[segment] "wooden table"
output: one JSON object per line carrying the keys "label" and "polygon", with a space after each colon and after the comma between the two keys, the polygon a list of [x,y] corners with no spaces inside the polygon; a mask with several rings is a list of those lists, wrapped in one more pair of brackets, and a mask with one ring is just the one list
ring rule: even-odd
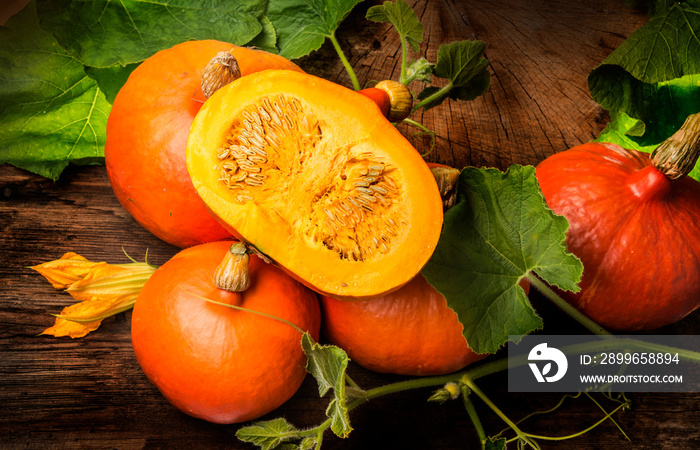
{"label": "wooden table", "polygon": [[[0,448],[254,448],[234,438],[239,425],[221,426],[190,418],[171,407],[140,371],[130,345],[130,312],[106,320],[98,331],[78,340],[37,336],[72,298],[56,291],[28,266],[57,258],[71,250],[94,260],[128,262],[124,252],[140,260],[148,250],[149,262],[163,264],[178,250],[147,233],[122,209],[112,193],[104,166],[71,168],[55,183],[12,167],[0,167],[0,427]],[[420,53],[435,62],[439,43],[474,38],[486,41],[493,76],[489,92],[472,102],[449,102],[414,118],[438,133],[437,148],[427,159],[461,167],[467,165],[505,168],[511,163],[536,164],[545,157],[596,137],[607,121],[607,113],[589,98],[586,75],[648,18],[613,0],[517,1],[409,0],[426,27]],[[344,441],[327,433],[324,449],[437,449],[478,448],[478,439],[460,402],[426,403],[431,390],[417,390],[376,399],[352,412],[353,433]],[[614,416],[633,442],[628,442],[610,421],[574,440],[543,443],[544,448],[700,448],[700,394],[631,394],[632,409]],[[361,82],[399,77],[398,37],[385,26],[364,20],[366,9],[380,0],[359,4],[337,34]],[[533,433],[560,435],[574,433],[597,421],[602,413],[588,400],[568,401],[559,414],[537,417],[526,422],[524,428]],[[505,373],[480,380],[480,386],[513,419],[555,405],[561,396],[507,393]],[[264,419],[283,416],[299,427],[311,427],[322,422],[328,399],[319,399],[314,379],[308,377],[295,397]],[[349,86],[350,82],[331,46],[327,46],[298,62],[307,71]],[[550,332],[576,330],[575,325],[534,293],[532,300]],[[362,387],[371,388],[404,378],[370,372],[352,363],[348,372]],[[505,425],[477,400],[478,409],[488,434],[498,433]],[[699,313],[661,332],[690,334],[699,328]],[[416,142],[417,149],[424,150],[428,142]]]}

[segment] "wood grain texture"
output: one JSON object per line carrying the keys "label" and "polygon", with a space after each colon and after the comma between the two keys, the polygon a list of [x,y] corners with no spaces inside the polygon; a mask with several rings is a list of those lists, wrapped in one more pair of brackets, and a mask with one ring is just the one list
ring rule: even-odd
{"label": "wood grain texture", "polygon": [[[626,7],[619,1],[517,1],[513,0],[479,1],[409,1],[424,25],[424,38],[419,53],[411,53],[412,57],[424,57],[435,63],[440,44],[465,39],[479,39],[487,44],[485,55],[490,62],[491,86],[486,94],[471,102],[449,101],[437,108],[415,114],[411,117],[437,133],[437,147],[428,159],[462,168],[469,165],[505,168],[510,164],[536,164],[549,155],[591,140],[600,133],[607,120],[606,112],[589,97],[587,75],[595,67],[634,30],[647,20],[645,16]],[[400,71],[399,37],[388,26],[367,21],[363,16],[371,3],[364,3],[358,6],[338,35],[362,86],[385,78],[398,79]],[[330,46],[325,47],[301,61],[304,69],[350,87],[350,80]],[[420,152],[428,151],[428,139],[414,141]],[[417,130],[402,126],[406,136]],[[421,83],[415,82],[410,87],[419,92]],[[436,79],[438,87],[445,84]]]}
{"label": "wood grain texture", "polygon": [[[36,335],[53,322],[51,315],[72,302],[69,295],[56,291],[28,266],[57,258],[71,250],[96,261],[127,262],[126,254],[161,265],[178,250],[147,233],[120,207],[112,192],[103,166],[70,168],[56,184],[7,165],[0,167],[0,431],[1,449],[142,448],[253,449],[234,438],[239,425],[219,426],[191,418],[173,409],[140,371],[130,345],[130,312],[105,320],[100,329],[77,341]],[[460,167],[469,165],[505,168],[510,164],[535,164],[549,155],[594,138],[606,124],[606,113],[589,98],[586,75],[647,18],[619,1],[409,0],[426,27],[419,54],[435,62],[439,44],[464,39],[485,40],[493,79],[487,94],[471,102],[449,102],[413,117],[437,133],[437,148],[427,159]],[[352,412],[353,433],[345,440],[326,434],[324,449],[439,449],[478,448],[477,437],[460,403],[427,404],[430,388],[378,398]],[[628,442],[610,421],[572,441],[543,443],[543,448],[581,449],[700,448],[700,394],[632,394],[632,409],[615,416],[632,441]],[[364,20],[367,8],[382,1],[360,3],[337,34],[362,84],[386,78],[397,78],[400,64],[397,36],[385,25]],[[531,418],[523,427],[531,433],[559,435],[574,433],[602,418],[600,410],[590,400],[567,401],[560,414]],[[560,398],[559,394],[536,395],[508,393],[504,373],[480,380],[479,385],[515,421],[533,411],[552,407]],[[283,416],[299,427],[312,427],[323,421],[328,399],[319,399],[314,380],[309,377],[291,400],[262,420]],[[327,45],[298,63],[307,71],[350,87],[350,81],[331,46]],[[550,332],[577,332],[572,322],[533,293],[532,300]],[[348,374],[363,387],[372,388],[405,378],[373,373],[351,363]],[[496,434],[505,426],[478,401],[476,405],[488,434]],[[696,313],[680,323],[659,332],[692,334],[698,329],[700,319]],[[427,150],[426,139],[415,142],[418,150]],[[407,136],[416,130],[402,127]]]}

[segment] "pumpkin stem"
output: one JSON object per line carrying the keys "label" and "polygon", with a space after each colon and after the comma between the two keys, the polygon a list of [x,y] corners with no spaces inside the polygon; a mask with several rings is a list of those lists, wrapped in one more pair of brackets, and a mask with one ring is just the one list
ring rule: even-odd
{"label": "pumpkin stem", "polygon": [[389,111],[385,115],[388,120],[393,123],[400,122],[409,116],[412,110],[413,101],[413,97],[409,88],[402,83],[391,80],[385,80],[376,84],[375,88],[382,90],[389,96]]}
{"label": "pumpkin stem", "polygon": [[700,113],[689,116],[679,130],[663,142],[652,152],[651,159],[654,166],[671,180],[678,179],[684,177],[694,168],[700,153]]}
{"label": "pumpkin stem", "polygon": [[205,68],[202,77],[201,88],[204,95],[207,99],[215,92],[222,87],[241,77],[239,66],[235,56],[229,51],[220,52],[213,58],[212,58]]}
{"label": "pumpkin stem", "polygon": [[460,175],[460,170],[451,167],[439,165],[431,165],[430,169],[437,183],[443,204],[443,211],[447,210],[455,204],[457,199],[457,188]]}
{"label": "pumpkin stem", "polygon": [[244,292],[250,285],[249,262],[249,251],[245,244],[238,242],[234,242],[230,247],[222,261],[216,269],[214,275],[214,283],[218,288],[232,292]]}

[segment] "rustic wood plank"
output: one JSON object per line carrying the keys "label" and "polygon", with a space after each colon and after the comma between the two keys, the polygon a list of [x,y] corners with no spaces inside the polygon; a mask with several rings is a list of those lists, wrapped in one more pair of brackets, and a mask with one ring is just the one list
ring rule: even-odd
{"label": "rustic wood plank", "polygon": [[[590,140],[599,134],[607,119],[605,112],[590,97],[587,85],[587,74],[630,34],[647,20],[644,15],[625,7],[624,2],[594,1],[582,3],[574,0],[552,2],[541,0],[522,2],[506,0],[468,2],[423,0],[410,3],[424,24],[425,32],[419,53],[411,55],[435,62],[440,44],[457,40],[478,39],[487,43],[486,56],[491,61],[492,85],[485,95],[471,102],[449,101],[440,107],[416,114],[411,117],[437,133],[437,149],[428,157],[432,161],[463,167],[469,165],[505,168],[510,164],[535,164],[551,154]],[[400,65],[399,38],[385,25],[364,20],[364,13],[372,2],[359,5],[339,32],[339,38],[362,85],[386,78],[398,79]],[[304,59],[301,65],[310,72],[349,86],[350,81],[331,47],[326,45],[318,52]],[[427,152],[429,140],[414,141],[419,151]],[[416,129],[400,126],[407,136]],[[414,82],[410,87],[420,90],[420,83]]]}
{"label": "rustic wood plank", "polygon": [[[0,448],[19,448],[253,448],[237,441],[234,435],[239,425],[220,426],[191,418],[173,409],[141,372],[130,347],[130,312],[106,320],[99,330],[77,341],[36,335],[52,323],[51,315],[72,301],[68,295],[58,292],[27,267],[75,251],[91,259],[126,263],[124,252],[139,260],[148,252],[150,262],[160,265],[178,250],[150,235],[123,210],[113,196],[104,167],[72,167],[55,183],[4,165],[0,169],[0,409]],[[461,39],[485,40],[493,78],[487,94],[472,102],[449,102],[413,117],[438,133],[438,147],[427,159],[459,166],[492,166],[504,169],[511,163],[535,164],[547,156],[593,138],[604,126],[607,116],[589,97],[585,76],[647,18],[620,2],[562,0],[558,2],[502,0],[411,0],[427,31],[419,53],[435,62],[440,43]],[[370,449],[374,448],[431,449],[476,448],[476,435],[460,403],[426,404],[430,388],[374,400],[352,412],[353,431],[347,440],[326,435],[328,449]],[[700,394],[632,394],[633,408],[615,417],[633,441],[629,444],[611,422],[573,441],[546,443],[545,448],[700,448]],[[366,8],[382,1],[376,0],[358,5],[337,35],[362,83],[399,76],[398,38],[386,25],[365,21]],[[587,400],[569,401],[558,415],[536,417],[527,422],[527,431],[545,434],[571,434],[601,418],[598,408]],[[484,379],[478,383],[508,415],[517,420],[534,410],[549,408],[559,400],[559,394],[535,395],[507,393],[504,373]],[[262,420],[284,416],[299,427],[311,427],[323,421],[327,399],[319,399],[314,381],[308,377],[295,397]],[[327,46],[298,62],[309,72],[349,86],[350,82],[331,46]],[[533,293],[533,303],[551,331],[576,329],[566,318]],[[367,389],[403,379],[397,376],[372,373],[352,363],[348,373]],[[659,333],[695,333],[700,318],[695,314]],[[498,433],[504,425],[479,402],[477,407],[488,433]],[[426,151],[426,140],[415,143],[419,150]],[[406,135],[415,130],[401,126]]]}

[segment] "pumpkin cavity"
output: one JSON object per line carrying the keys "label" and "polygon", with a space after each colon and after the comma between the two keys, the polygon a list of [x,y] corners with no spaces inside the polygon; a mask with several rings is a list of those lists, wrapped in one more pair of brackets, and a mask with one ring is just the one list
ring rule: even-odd
{"label": "pumpkin cavity", "polygon": [[325,124],[304,100],[289,94],[278,94],[261,97],[241,110],[240,114],[232,118],[230,130],[217,151],[219,181],[229,189],[231,201],[244,204],[251,201],[282,218],[296,235],[312,247],[323,247],[344,261],[367,261],[388,253],[393,245],[402,241],[402,229],[407,223],[408,213],[398,171],[385,154],[381,154],[367,142],[359,141],[339,144],[330,133],[324,134]]}

